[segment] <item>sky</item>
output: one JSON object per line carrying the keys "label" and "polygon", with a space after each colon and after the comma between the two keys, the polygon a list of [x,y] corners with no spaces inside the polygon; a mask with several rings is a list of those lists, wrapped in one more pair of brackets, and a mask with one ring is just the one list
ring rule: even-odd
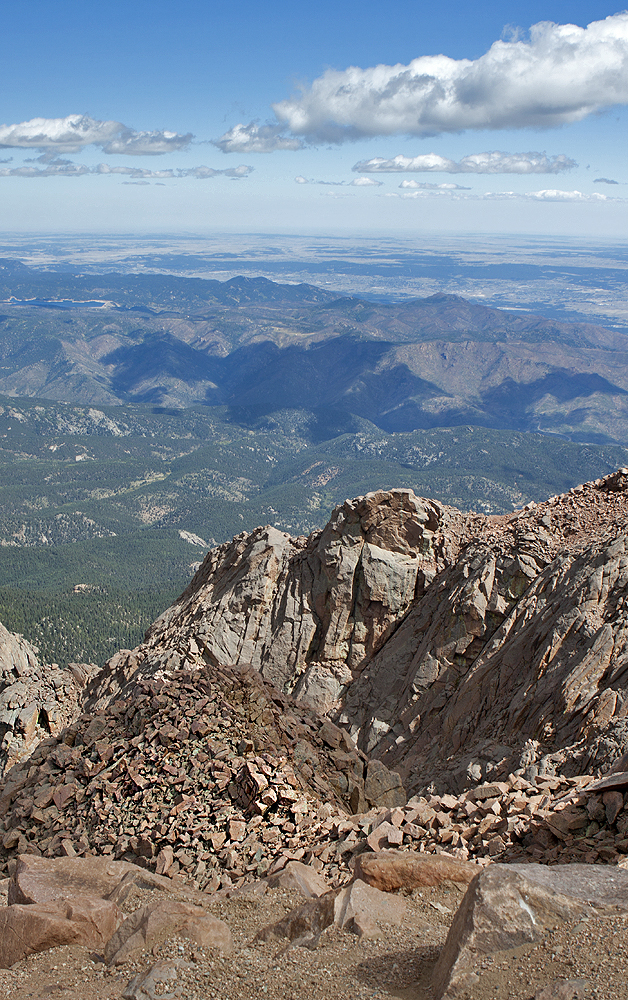
{"label": "sky", "polygon": [[99,4],[76,0],[29,0],[28,4],[3,4],[0,22],[3,50],[0,71],[0,229],[6,232],[327,232],[490,232],[622,239],[628,225],[628,12],[598,0],[459,3],[418,0],[289,2],[220,4],[207,0],[103,0]]}

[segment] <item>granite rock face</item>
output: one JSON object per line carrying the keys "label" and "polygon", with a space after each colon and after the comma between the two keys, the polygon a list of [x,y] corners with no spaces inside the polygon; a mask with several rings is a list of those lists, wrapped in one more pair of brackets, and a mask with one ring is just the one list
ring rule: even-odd
{"label": "granite rock face", "polygon": [[404,490],[380,491],[342,504],[322,531],[296,540],[268,526],[212,549],[182,597],[153,624],[142,647],[117,654],[87,688],[87,707],[93,711],[130,691],[138,680],[211,664],[250,664],[277,687],[347,729],[360,749],[400,773],[408,791],[460,791],[479,782],[534,767],[538,773],[581,773],[606,767],[628,750],[628,616],[623,595],[628,579],[628,471],[623,470],[508,516],[492,517],[458,511]]}
{"label": "granite rock face", "polygon": [[395,490],[370,494],[337,507],[325,529],[307,538],[293,538],[271,527],[256,529],[210,551],[183,596],[156,621],[149,631],[146,644],[132,654],[119,654],[111,663],[113,678],[102,677],[92,690],[93,704],[98,704],[139,674],[176,664],[182,656],[217,664],[251,664],[267,679],[321,713],[339,709],[344,691],[387,638],[398,622],[439,571],[456,557],[463,519],[458,512],[432,501],[418,499],[411,491]]}
{"label": "granite rock face", "polygon": [[79,714],[85,683],[99,671],[94,664],[72,664],[66,669],[59,669],[57,665],[46,665],[39,662],[36,649],[21,636],[11,633],[0,623],[0,776],[15,763],[30,754],[42,738],[57,734]]}

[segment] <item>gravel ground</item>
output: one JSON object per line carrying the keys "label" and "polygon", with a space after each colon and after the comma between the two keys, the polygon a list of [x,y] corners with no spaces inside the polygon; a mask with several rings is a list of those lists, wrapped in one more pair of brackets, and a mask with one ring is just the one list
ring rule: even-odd
{"label": "gravel ground", "polygon": [[[295,891],[271,889],[262,897],[208,898],[207,909],[228,923],[234,936],[235,952],[228,958],[176,938],[154,950],[153,954],[114,970],[107,970],[97,956],[80,947],[65,947],[30,957],[9,970],[0,970],[0,1000],[30,1000],[57,996],[70,1000],[120,1000],[130,980],[160,959],[177,963],[177,982],[156,986],[152,997],[173,996],[180,1000],[322,1000],[383,1000],[392,996],[404,1000],[433,1000],[429,984],[433,967],[462,894],[460,887],[447,884],[414,892],[407,897],[408,911],[404,927],[383,927],[381,938],[360,941],[352,934],[333,928],[326,930],[317,949],[288,946],[283,942],[253,943],[257,930],[278,919],[303,900]],[[627,1000],[624,962],[628,953],[628,918],[583,920],[560,927],[537,946],[526,946],[485,959],[474,970],[480,979],[462,994],[459,1000],[531,1000],[537,990],[557,980],[578,979],[587,981],[584,996],[606,1000]],[[136,890],[123,907],[129,911],[155,897],[146,890]]]}

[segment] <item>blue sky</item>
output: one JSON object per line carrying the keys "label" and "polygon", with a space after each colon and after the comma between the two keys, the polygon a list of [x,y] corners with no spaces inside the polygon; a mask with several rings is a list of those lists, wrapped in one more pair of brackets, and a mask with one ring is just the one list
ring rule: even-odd
{"label": "blue sky", "polygon": [[0,25],[3,41],[0,95],[0,226],[6,231],[200,232],[210,230],[313,232],[325,231],[506,232],[620,237],[626,232],[628,197],[628,14],[599,2],[498,3],[350,2],[218,4],[194,0],[85,3],[74,0],[29,0],[28,4],[4,5]]}

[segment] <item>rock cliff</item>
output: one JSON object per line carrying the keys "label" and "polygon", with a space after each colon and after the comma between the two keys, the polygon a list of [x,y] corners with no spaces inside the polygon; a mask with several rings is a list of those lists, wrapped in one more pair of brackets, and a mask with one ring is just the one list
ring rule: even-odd
{"label": "rock cliff", "polygon": [[57,734],[79,714],[85,683],[99,670],[94,664],[72,664],[64,671],[56,665],[39,664],[38,651],[21,636],[11,633],[0,623],[0,776],[15,763],[31,753],[42,738]]}
{"label": "rock cliff", "polygon": [[251,665],[284,692],[348,728],[359,747],[401,773],[410,792],[435,784],[438,790],[459,791],[470,784],[526,767],[572,774],[605,766],[628,748],[628,716],[625,589],[628,582],[628,470],[623,470],[507,516],[493,517],[461,512],[403,489],[369,494],[338,506],[326,527],[308,538],[293,538],[271,527],[258,528],[210,551],[182,597],[153,624],[142,647],[117,654],[87,688],[88,709],[99,709],[140,680],[213,664]]}

